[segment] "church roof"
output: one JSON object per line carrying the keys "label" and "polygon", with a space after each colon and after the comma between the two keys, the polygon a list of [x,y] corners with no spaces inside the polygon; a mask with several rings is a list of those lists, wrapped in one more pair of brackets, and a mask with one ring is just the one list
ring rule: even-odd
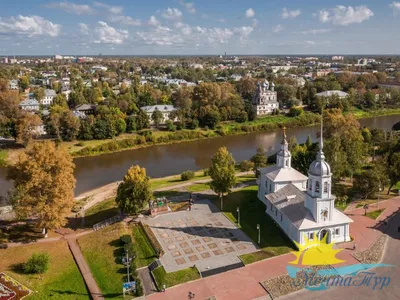
{"label": "church roof", "polygon": [[310,211],[306,210],[306,215],[304,219],[298,227],[300,229],[310,229],[319,228],[349,223],[353,222],[353,220],[335,208],[333,209],[333,213],[332,220],[330,221],[321,221],[318,223],[315,221]]}
{"label": "church roof", "polygon": [[298,171],[296,169],[287,167],[288,168],[282,168],[276,165],[272,165],[274,166],[269,166],[261,169],[260,172],[274,182],[299,181],[304,181],[308,179],[309,178]]}
{"label": "church roof", "polygon": [[305,197],[305,193],[292,184],[289,184],[274,193],[268,194],[265,197],[282,213],[297,227],[299,228],[307,214],[307,210],[304,204]]}

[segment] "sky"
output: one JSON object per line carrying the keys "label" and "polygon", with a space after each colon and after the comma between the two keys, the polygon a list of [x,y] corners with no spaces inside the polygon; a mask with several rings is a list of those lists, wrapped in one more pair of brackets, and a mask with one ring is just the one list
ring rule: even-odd
{"label": "sky", "polygon": [[400,54],[400,2],[381,0],[344,1],[334,0],[245,0],[116,0],[93,1],[75,0],[63,1],[39,0],[21,1],[0,0],[0,56],[13,55],[96,55],[100,54],[107,55],[200,55],[241,54],[245,55],[258,54],[274,55],[281,54]]}

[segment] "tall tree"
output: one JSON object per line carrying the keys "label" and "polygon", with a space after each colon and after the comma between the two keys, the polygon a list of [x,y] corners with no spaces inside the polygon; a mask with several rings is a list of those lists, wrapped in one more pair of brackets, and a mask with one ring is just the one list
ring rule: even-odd
{"label": "tall tree", "polygon": [[122,213],[131,213],[135,214],[146,205],[147,205],[152,196],[150,189],[149,177],[146,174],[145,168],[141,168],[138,166],[132,166],[128,171],[123,180],[118,187],[116,201]]}
{"label": "tall tree", "polygon": [[389,160],[387,166],[387,171],[389,179],[390,186],[387,193],[389,194],[391,189],[396,183],[400,181],[400,154],[398,151],[397,153],[393,153],[389,158]]}
{"label": "tall tree", "polygon": [[226,147],[220,147],[214,155],[211,160],[211,165],[209,169],[209,174],[212,180],[210,184],[211,189],[216,193],[217,193],[221,200],[221,210],[223,210],[223,195],[230,192],[232,187],[236,184],[235,167],[235,162],[231,154]]}
{"label": "tall tree", "polygon": [[75,180],[73,172],[75,166],[69,153],[62,148],[57,148],[54,142],[47,141],[35,143],[32,148],[21,154],[16,164],[10,167],[8,177],[14,181],[14,187],[11,192],[11,200],[17,216],[21,219],[36,219],[39,227],[45,229],[53,229],[65,225],[67,216],[71,211],[74,201],[74,196]]}
{"label": "tall tree", "polygon": [[156,128],[160,128],[159,127],[163,119],[163,114],[157,109],[155,109],[151,116],[152,120],[154,123],[156,127]]}
{"label": "tall tree", "polygon": [[262,147],[258,147],[255,155],[250,158],[251,162],[253,162],[254,166],[254,171],[256,175],[257,179],[259,174],[259,169],[266,166],[267,164],[267,158],[265,149]]}

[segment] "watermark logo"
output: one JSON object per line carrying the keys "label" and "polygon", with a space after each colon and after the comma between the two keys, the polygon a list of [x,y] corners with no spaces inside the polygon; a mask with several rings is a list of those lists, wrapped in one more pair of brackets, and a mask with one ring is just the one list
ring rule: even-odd
{"label": "watermark logo", "polygon": [[336,255],[344,249],[334,249],[334,242],[327,244],[327,233],[320,241],[318,235],[314,232],[314,239],[309,239],[304,235],[305,243],[302,244],[295,243],[299,251],[292,252],[297,258],[293,261],[289,262],[287,269],[289,276],[293,279],[292,284],[298,287],[303,287],[309,290],[325,290],[333,286],[352,287],[367,286],[373,289],[382,289],[390,284],[390,277],[380,276],[375,273],[368,270],[378,267],[394,267],[393,265],[383,264],[356,264],[345,266],[333,266],[347,262],[344,260],[338,259]]}

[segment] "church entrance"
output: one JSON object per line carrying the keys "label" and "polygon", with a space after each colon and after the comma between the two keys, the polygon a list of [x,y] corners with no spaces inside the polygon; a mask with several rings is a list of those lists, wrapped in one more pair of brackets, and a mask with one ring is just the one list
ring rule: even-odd
{"label": "church entrance", "polygon": [[320,231],[319,236],[319,240],[321,240],[326,236],[327,236],[326,239],[326,243],[329,244],[331,243],[331,234],[330,230],[324,229]]}

